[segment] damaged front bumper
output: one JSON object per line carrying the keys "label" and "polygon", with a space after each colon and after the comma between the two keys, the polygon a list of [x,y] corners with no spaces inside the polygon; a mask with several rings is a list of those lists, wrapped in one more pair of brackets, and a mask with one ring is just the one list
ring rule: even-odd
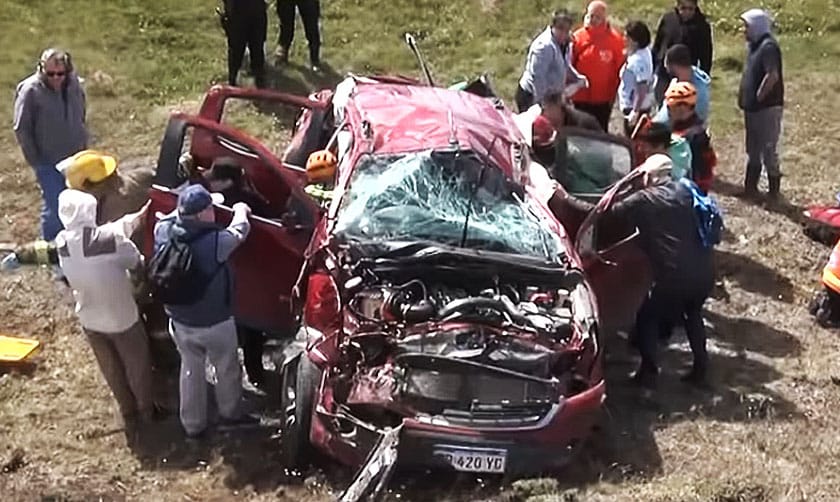
{"label": "damaged front bumper", "polygon": [[[602,381],[588,389],[563,400],[539,421],[529,425],[506,427],[474,427],[457,425],[442,417],[418,416],[404,419],[399,427],[399,443],[388,447],[396,450],[399,465],[415,467],[434,467],[470,472],[496,473],[515,476],[550,471],[568,463],[572,455],[588,436],[599,419],[605,397],[605,385]],[[347,465],[362,466],[361,473],[372,460],[371,452],[381,444],[382,438],[390,428],[382,429],[352,416],[346,408],[341,408],[335,413],[330,413],[318,405],[313,422],[312,437],[313,443]]]}

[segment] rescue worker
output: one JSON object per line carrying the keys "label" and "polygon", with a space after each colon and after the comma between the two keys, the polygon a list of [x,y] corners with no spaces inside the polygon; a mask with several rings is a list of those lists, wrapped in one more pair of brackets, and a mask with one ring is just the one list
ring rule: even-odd
{"label": "rescue worker", "polygon": [[147,206],[122,221],[96,226],[97,201],[93,195],[69,188],[59,194],[59,216],[65,228],[56,237],[58,259],[75,298],[77,315],[103,375],[119,406],[129,446],[136,444],[138,429],[153,418],[154,406],[152,392],[150,352],[144,327],[134,299],[130,272],[142,265],[142,256],[137,248],[126,236],[125,228],[134,226],[145,217]]}
{"label": "rescue worker", "polygon": [[[148,191],[151,186],[155,168],[139,164],[125,170],[119,168],[119,164],[113,156],[94,150],[83,150],[59,162],[56,167],[57,172],[64,177],[64,185],[68,188],[81,191],[93,195],[97,202],[96,224],[101,225],[116,221],[128,214],[138,211],[148,200]],[[4,258],[6,269],[13,269],[20,265],[54,265],[58,263],[54,242],[41,239],[32,242],[18,245],[11,254]],[[126,234],[138,248],[142,248],[143,233],[137,228]]]}
{"label": "rescue worker", "polygon": [[588,80],[589,86],[573,95],[572,100],[576,107],[595,116],[604,131],[608,131],[610,117],[619,84],[619,72],[624,62],[624,41],[622,35],[612,28],[608,20],[607,4],[600,0],[595,0],[589,3],[583,27],[574,32],[572,39],[572,65]]}
{"label": "rescue worker", "polygon": [[[611,218],[628,221],[639,230],[639,243],[648,258],[652,268],[654,283],[647,299],[638,313],[636,326],[641,362],[639,368],[632,376],[635,382],[647,388],[654,388],[659,371],[658,354],[658,340],[662,326],[680,321],[685,322],[686,330],[693,356],[692,370],[684,375],[681,380],[698,385],[704,385],[708,368],[705,329],[702,316],[702,308],[712,289],[714,280],[712,248],[704,245],[699,220],[694,208],[694,198],[688,180],[669,181],[670,161],[666,153],[671,140],[671,131],[663,124],[653,124],[640,133],[639,140],[644,143],[649,158],[639,168],[644,174],[642,178],[643,188],[615,204],[607,214]],[[560,208],[576,207],[580,211],[589,211],[593,205],[572,198],[559,186],[549,206],[556,212]]]}
{"label": "rescue worker", "polygon": [[717,160],[716,154],[711,144],[711,139],[703,122],[695,111],[697,99],[697,92],[691,83],[674,81],[665,92],[665,102],[670,115],[674,134],[685,139],[691,148],[691,177],[704,193],[710,191],[714,176],[714,170]]}
{"label": "rescue worker", "polygon": [[555,11],[548,27],[533,40],[529,47],[525,68],[519,82],[515,95],[515,100],[519,113],[524,112],[533,105],[541,102],[546,95],[555,91],[572,93],[578,89],[587,85],[586,78],[579,74],[570,63],[571,52],[569,35],[573,22],[571,17],[564,11]]}
{"label": "rescue worker", "polygon": [[294,38],[295,20],[295,10],[299,11],[308,45],[310,67],[313,72],[320,72],[321,67],[320,50],[321,43],[320,22],[320,0],[277,0],[276,7],[279,20],[279,28],[278,45],[275,55],[278,64],[287,64],[290,49]]}
{"label": "rescue worker", "polygon": [[[672,80],[663,83],[660,95],[664,98],[664,90],[675,81],[691,83],[695,89],[697,96],[695,110],[697,115],[704,124],[708,122],[710,111],[710,90],[711,80],[708,74],[698,67],[691,63],[691,55],[688,47],[678,43],[670,48],[665,55],[664,62],[668,75],[674,76]],[[670,119],[667,105],[662,105],[655,116],[654,121],[670,124]]]}
{"label": "rescue worker", "polygon": [[43,201],[41,213],[41,237],[47,241],[52,241],[61,229],[57,208],[58,195],[64,188],[64,180],[54,167],[58,162],[70,155],[86,148],[89,140],[86,124],[86,96],[80,80],[74,70],[70,54],[61,50],[52,48],[44,51],[38,62],[36,72],[17,85],[14,103],[14,120],[13,127],[17,141],[26,161],[32,168],[41,190]]}
{"label": "rescue worker", "polygon": [[653,70],[653,60],[650,48],[650,33],[646,25],[639,21],[631,21],[625,28],[625,33],[627,48],[627,58],[620,71],[620,82],[618,94],[619,100],[619,108],[624,118],[624,130],[626,136],[630,136],[641,115],[648,114],[655,104],[652,91],[654,75]]}
{"label": "rescue worker", "polygon": [[233,86],[237,85],[238,76],[247,47],[249,55],[251,72],[254,77],[255,85],[259,88],[265,87],[266,83],[265,51],[264,47],[267,35],[267,21],[266,4],[264,0],[224,0],[224,12],[218,11],[221,23],[227,39],[228,55],[228,83]]}
{"label": "rescue worker", "polygon": [[189,439],[202,439],[207,429],[207,389],[205,381],[205,360],[209,360],[216,372],[215,396],[221,419],[220,429],[246,425],[258,425],[258,419],[242,413],[240,406],[242,391],[240,367],[237,351],[237,336],[232,307],[233,291],[233,272],[228,263],[230,256],[245,240],[250,230],[250,208],[242,202],[233,205],[234,214],[230,223],[225,229],[215,224],[214,198],[201,184],[193,184],[180,191],[176,210],[158,221],[154,230],[156,254],[171,240],[177,239],[188,244],[199,271],[209,279],[197,302],[191,304],[165,305],[166,312],[170,318],[169,329],[181,357],[180,382],[180,420]]}
{"label": "rescue worker", "polygon": [[763,167],[767,174],[770,198],[775,199],[780,195],[780,182],[782,175],[779,164],[778,144],[781,136],[784,99],[784,85],[781,50],[778,43],[771,33],[772,19],[766,11],[759,9],[751,9],[741,15],[748,44],[748,55],[741,81],[739,93],[739,107],[744,111],[745,121],[747,162],[744,185],[744,195],[751,197],[758,194],[757,186]]}
{"label": "rescue worker", "polygon": [[245,170],[235,158],[227,156],[216,158],[209,169],[202,173],[203,184],[212,193],[221,193],[227,206],[231,206],[237,202],[244,202],[250,207],[255,215],[270,219],[274,217],[269,201],[259,193],[246,176]]}
{"label": "rescue worker", "polygon": [[669,49],[676,45],[685,45],[689,51],[688,60],[689,65],[696,66],[706,74],[710,74],[713,60],[713,48],[712,29],[710,24],[698,5],[698,0],[677,0],[674,8],[662,16],[658,25],[653,46],[656,67],[657,81],[655,94],[657,102],[661,102],[670,79],[669,74],[674,75],[667,68],[666,54]]}

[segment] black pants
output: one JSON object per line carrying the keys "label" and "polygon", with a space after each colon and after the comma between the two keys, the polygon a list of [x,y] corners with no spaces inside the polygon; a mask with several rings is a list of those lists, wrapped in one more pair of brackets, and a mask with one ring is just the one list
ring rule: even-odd
{"label": "black pants", "polygon": [[611,113],[612,111],[612,103],[575,103],[575,107],[578,109],[588,113],[595,117],[604,132],[608,132]]}
{"label": "black pants", "polygon": [[249,381],[255,385],[262,385],[265,379],[262,361],[265,339],[264,334],[257,330],[238,325],[237,328],[238,342],[244,353],[244,362],[245,368]]}
{"label": "black pants", "polygon": [[294,36],[295,22],[295,7],[300,14],[308,44],[311,64],[320,64],[320,47],[321,43],[319,22],[320,14],[320,0],[277,0],[277,12],[280,24],[278,44],[287,50],[291,47]]}
{"label": "black pants", "polygon": [[528,109],[535,104],[534,97],[532,93],[523,89],[522,87],[518,85],[515,94],[514,98],[517,109],[519,113],[523,113]]}
{"label": "black pants", "polygon": [[250,66],[258,86],[263,87],[265,71],[265,62],[264,45],[267,34],[267,16],[264,9],[251,14],[231,17],[229,21],[228,36],[228,83],[236,86],[238,73],[242,65],[246,46],[250,54]]}
{"label": "black pants", "polygon": [[684,324],[694,361],[694,371],[701,374],[705,373],[708,363],[708,357],[706,349],[706,336],[702,313],[703,306],[710,293],[710,288],[698,288],[695,293],[684,289],[654,287],[646,301],[642,306],[637,316],[636,334],[641,360],[640,372],[650,374],[658,374],[658,345],[663,324]]}

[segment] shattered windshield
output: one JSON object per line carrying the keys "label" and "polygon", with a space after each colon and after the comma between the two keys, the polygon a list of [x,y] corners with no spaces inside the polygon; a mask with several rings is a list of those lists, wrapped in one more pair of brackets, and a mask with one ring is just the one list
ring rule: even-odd
{"label": "shattered windshield", "polygon": [[523,200],[522,189],[509,181],[499,169],[485,164],[475,154],[462,152],[427,152],[363,157],[355,169],[338,211],[336,231],[350,237],[382,242],[395,241],[428,241],[458,247],[523,255],[556,262],[562,252],[559,237],[535,215]]}

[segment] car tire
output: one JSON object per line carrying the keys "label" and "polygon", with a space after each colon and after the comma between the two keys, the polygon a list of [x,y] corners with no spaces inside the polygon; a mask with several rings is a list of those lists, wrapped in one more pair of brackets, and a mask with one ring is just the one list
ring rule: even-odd
{"label": "car tire", "polygon": [[311,445],[309,437],[312,423],[312,414],[314,410],[315,396],[321,377],[321,371],[303,352],[298,360],[287,365],[284,371],[281,393],[281,409],[283,413],[281,455],[284,465],[290,469],[303,469],[313,460],[314,450]]}

